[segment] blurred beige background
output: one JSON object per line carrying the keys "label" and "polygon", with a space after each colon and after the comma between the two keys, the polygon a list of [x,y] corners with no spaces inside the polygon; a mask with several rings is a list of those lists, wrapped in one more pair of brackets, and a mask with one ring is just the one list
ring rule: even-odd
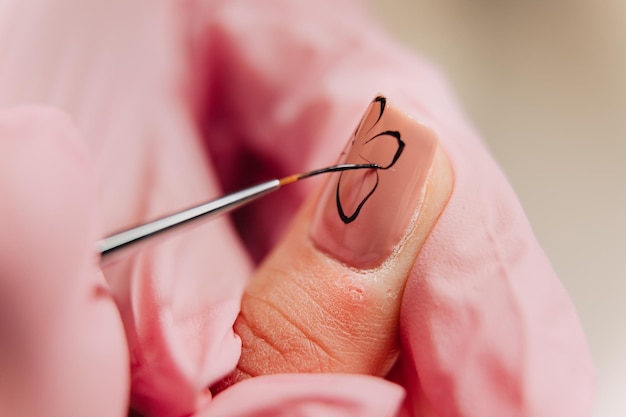
{"label": "blurred beige background", "polygon": [[550,0],[536,1],[476,0],[472,1],[402,0],[368,0],[387,27],[408,45],[438,63],[447,73],[467,111],[516,189],[538,237],[577,307],[594,355],[598,378],[595,411],[597,417],[626,417],[626,0]]}

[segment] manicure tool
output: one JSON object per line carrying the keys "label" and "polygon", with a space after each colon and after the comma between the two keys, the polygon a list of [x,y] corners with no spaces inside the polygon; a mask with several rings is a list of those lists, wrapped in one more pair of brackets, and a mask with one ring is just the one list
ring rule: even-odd
{"label": "manicure tool", "polygon": [[256,185],[218,198],[200,205],[165,216],[152,221],[107,237],[99,242],[99,249],[103,263],[111,259],[113,254],[119,253],[124,249],[141,247],[145,242],[150,241],[156,236],[167,234],[172,231],[180,230],[182,226],[201,223],[200,221],[212,219],[221,214],[228,213],[240,207],[272,192],[277,190],[283,186],[310,177],[325,173],[335,172],[358,169],[376,169],[381,168],[376,164],[340,164],[303,173],[291,175],[283,178],[270,180]]}

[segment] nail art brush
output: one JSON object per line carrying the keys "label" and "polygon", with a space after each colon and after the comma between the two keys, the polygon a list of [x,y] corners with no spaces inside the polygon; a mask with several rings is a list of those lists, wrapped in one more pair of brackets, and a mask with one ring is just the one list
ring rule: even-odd
{"label": "nail art brush", "polygon": [[119,253],[123,249],[140,247],[145,242],[152,241],[154,237],[166,234],[170,232],[179,230],[184,226],[195,224],[214,218],[219,215],[230,212],[294,182],[321,174],[358,169],[376,169],[381,168],[376,164],[339,164],[307,172],[270,180],[218,198],[200,205],[177,212],[107,237],[99,242],[99,249],[103,262],[110,260],[113,254]]}

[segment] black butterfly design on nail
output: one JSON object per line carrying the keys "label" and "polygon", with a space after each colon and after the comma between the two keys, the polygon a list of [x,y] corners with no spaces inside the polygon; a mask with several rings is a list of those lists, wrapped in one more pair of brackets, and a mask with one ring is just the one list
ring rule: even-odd
{"label": "black butterfly design on nail", "polygon": [[393,167],[400,157],[404,149],[405,145],[400,132],[395,130],[391,130],[377,131],[376,128],[383,116],[387,106],[387,102],[386,98],[382,96],[378,96],[372,102],[370,106],[374,106],[378,108],[378,112],[375,120],[372,124],[369,119],[368,115],[372,114],[374,110],[368,110],[354,133],[351,147],[351,154],[353,154],[356,147],[364,147],[371,143],[386,138],[390,138],[396,141],[397,147],[390,161],[391,162],[382,163],[378,161],[370,161],[364,158],[359,153],[355,154],[362,159],[369,163],[376,163],[379,167],[373,170],[364,171],[364,175],[374,175],[375,180],[373,184],[351,213],[347,213],[341,198],[342,176],[348,172],[342,172],[339,177],[336,190],[336,202],[339,216],[345,224],[351,223],[358,217],[361,210],[365,204],[377,189],[380,180],[378,170],[387,170]]}

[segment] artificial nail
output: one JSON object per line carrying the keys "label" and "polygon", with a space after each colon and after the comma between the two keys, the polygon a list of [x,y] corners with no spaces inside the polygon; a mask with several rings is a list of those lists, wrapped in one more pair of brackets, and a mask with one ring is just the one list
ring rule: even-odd
{"label": "artificial nail", "polygon": [[437,140],[433,131],[397,109],[389,105],[385,97],[379,96],[373,100],[349,142],[340,163],[375,163],[381,168],[349,171],[333,174],[320,197],[312,223],[311,238],[320,249],[347,265],[361,269],[369,269],[377,267],[393,253],[410,230],[418,216],[424,196],[427,180],[437,147]]}

